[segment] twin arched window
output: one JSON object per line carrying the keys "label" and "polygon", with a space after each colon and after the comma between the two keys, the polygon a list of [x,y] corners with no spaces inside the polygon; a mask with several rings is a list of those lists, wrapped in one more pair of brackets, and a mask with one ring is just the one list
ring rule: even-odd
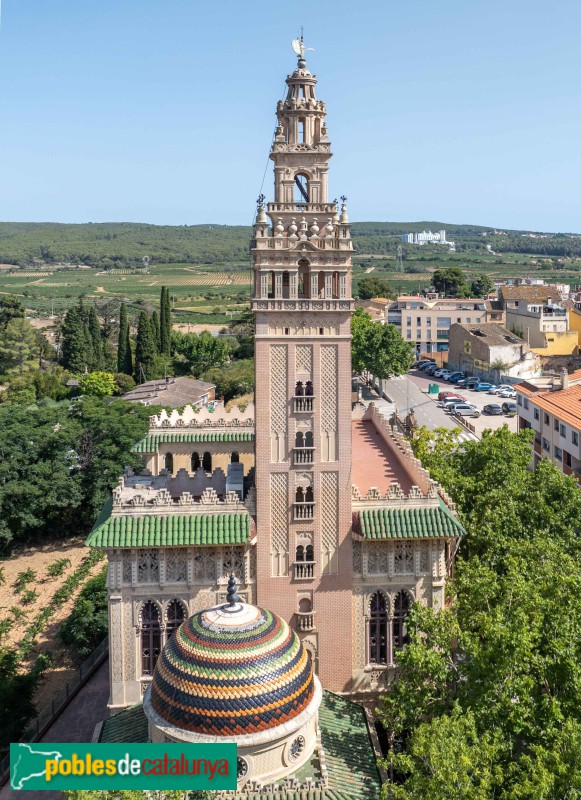
{"label": "twin arched window", "polygon": [[314,562],[314,550],[313,545],[298,545],[296,549],[296,562]]}
{"label": "twin arched window", "polygon": [[314,444],[313,432],[309,431],[303,434],[304,433],[300,431],[296,433],[295,440],[295,448],[313,448]]}
{"label": "twin arched window", "polygon": [[194,473],[201,467],[207,472],[212,472],[212,456],[210,452],[203,453],[201,460],[199,452],[193,452],[191,455],[191,472]]}
{"label": "twin arched window", "polygon": [[407,644],[408,640],[405,624],[405,620],[411,606],[411,598],[408,592],[401,590],[395,597],[393,607],[393,614],[390,615],[386,597],[380,592],[374,593],[371,598],[367,625],[368,653],[368,664],[393,664],[393,656],[395,651]]}
{"label": "twin arched window", "polygon": [[181,601],[174,599],[167,605],[165,613],[165,641],[162,642],[163,632],[161,622],[159,607],[151,600],[144,603],[139,614],[141,642],[141,676],[152,676],[163,645],[180,626],[186,617],[186,609]]}

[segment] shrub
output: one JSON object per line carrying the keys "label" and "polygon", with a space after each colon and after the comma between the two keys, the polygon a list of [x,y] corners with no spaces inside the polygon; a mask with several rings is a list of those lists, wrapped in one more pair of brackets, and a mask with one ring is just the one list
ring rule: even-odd
{"label": "shrub", "polygon": [[17,593],[21,592],[25,589],[27,585],[36,579],[37,575],[35,571],[30,568],[18,574],[14,585]]}
{"label": "shrub", "polygon": [[106,584],[107,567],[105,566],[100,573],[89,580],[80,592],[72,612],[62,625],[59,634],[62,641],[66,644],[73,646],[76,650],[80,659],[86,658],[100,643],[107,636],[108,622],[108,602]]}
{"label": "shrub", "polygon": [[63,573],[71,563],[69,558],[63,558],[58,560],[54,563],[50,565],[48,569],[48,573],[49,577],[54,578],[61,576]]}
{"label": "shrub", "polygon": [[34,602],[38,598],[38,594],[35,590],[29,589],[21,595],[21,600],[24,605],[28,605]]}

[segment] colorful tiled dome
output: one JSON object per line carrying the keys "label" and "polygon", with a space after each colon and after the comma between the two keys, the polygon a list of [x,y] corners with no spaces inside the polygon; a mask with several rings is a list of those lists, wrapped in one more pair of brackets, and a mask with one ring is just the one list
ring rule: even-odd
{"label": "colorful tiled dome", "polygon": [[269,611],[242,603],[236,603],[236,610],[223,605],[195,614],[185,622],[166,644],[156,665],[150,690],[151,707],[161,718],[179,729],[212,736],[237,736],[261,732],[294,719],[306,709],[313,698],[315,687],[310,659],[296,634],[283,619]]}

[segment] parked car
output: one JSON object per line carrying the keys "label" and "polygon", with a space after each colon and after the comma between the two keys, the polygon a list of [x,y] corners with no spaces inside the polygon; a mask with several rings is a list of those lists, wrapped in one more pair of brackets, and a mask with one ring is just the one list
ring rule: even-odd
{"label": "parked car", "polygon": [[506,389],[501,392],[500,392],[498,396],[502,398],[516,398],[517,394],[515,390],[513,389]]}
{"label": "parked car", "polygon": [[445,410],[447,410],[451,406],[461,403],[466,403],[466,399],[460,396],[453,396],[448,398],[438,403],[439,406]]}
{"label": "parked car", "polygon": [[477,407],[471,404],[465,403],[455,403],[457,404],[452,404],[448,410],[449,412],[463,416],[479,417],[481,412]]}
{"label": "parked car", "polygon": [[468,380],[467,378],[465,385],[467,389],[472,390],[480,383],[479,379],[475,378],[469,378]]}
{"label": "parked car", "polygon": [[491,390],[490,391],[491,394],[500,394],[500,392],[507,390],[512,390],[512,386],[507,384],[502,384],[495,387]]}
{"label": "parked car", "polygon": [[516,403],[508,402],[502,403],[502,411],[510,416],[515,416],[517,412],[517,407]]}
{"label": "parked car", "polygon": [[436,362],[432,361],[428,361],[420,364],[418,368],[420,370],[425,371],[428,367],[433,365],[436,366]]}
{"label": "parked car", "polygon": [[436,368],[432,373],[433,377],[440,378],[438,377],[442,377],[445,372],[444,368]]}
{"label": "parked car", "polygon": [[441,373],[441,377],[445,380],[449,380],[452,373],[450,370],[445,370]]}
{"label": "parked car", "polygon": [[438,400],[443,401],[447,399],[458,398],[464,400],[464,398],[455,391],[445,390],[447,391],[441,391],[438,395]]}
{"label": "parked car", "polygon": [[439,369],[438,365],[434,364],[432,365],[427,365],[429,366],[425,369],[425,373],[429,375],[434,375],[435,372]]}
{"label": "parked car", "polygon": [[488,404],[483,407],[483,413],[490,415],[502,415],[503,412],[501,406],[498,404]]}
{"label": "parked car", "polygon": [[464,379],[465,377],[464,373],[460,372],[453,372],[448,379],[451,382],[455,383],[460,380]]}
{"label": "parked car", "polygon": [[420,359],[415,362],[412,366],[412,368],[421,369],[423,365],[427,365],[435,362],[432,361],[434,360],[428,359]]}
{"label": "parked car", "polygon": [[494,388],[494,384],[483,382],[484,383],[479,383],[475,386],[474,391],[488,391]]}

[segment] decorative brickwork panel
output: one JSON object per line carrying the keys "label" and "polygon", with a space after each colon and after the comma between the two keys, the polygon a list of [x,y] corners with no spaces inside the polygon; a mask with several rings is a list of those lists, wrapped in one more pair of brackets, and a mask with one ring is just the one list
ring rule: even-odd
{"label": "decorative brickwork panel", "polygon": [[124,584],[131,584],[132,578],[132,565],[134,557],[131,553],[124,553],[122,557],[123,559],[122,580]]}
{"label": "decorative brickwork panel", "polygon": [[167,583],[185,582],[187,577],[187,551],[184,549],[171,549],[166,551],[165,558],[166,573],[165,577]]}
{"label": "decorative brickwork panel", "polygon": [[296,372],[311,375],[312,375],[312,347],[307,345],[298,345],[296,348]]}
{"label": "decorative brickwork panel", "polygon": [[320,412],[321,434],[321,460],[325,462],[337,460],[337,395],[338,391],[337,378],[337,347],[333,345],[323,345],[320,352],[321,366],[321,376],[320,380],[321,388]]}
{"label": "decorative brickwork panel", "polygon": [[134,680],[137,678],[136,671],[135,657],[136,651],[136,630],[133,624],[133,611],[131,602],[125,600],[123,611],[123,630],[122,632],[124,644],[124,680]]}
{"label": "decorative brickwork panel", "polygon": [[288,414],[287,380],[288,366],[288,349],[286,345],[273,345],[270,349],[270,427],[271,449],[271,461],[278,462],[285,460],[286,456],[287,422]]}
{"label": "decorative brickwork panel", "polygon": [[353,572],[359,576],[362,572],[362,551],[361,542],[353,542]]}
{"label": "decorative brickwork panel", "polygon": [[137,579],[139,584],[154,583],[159,583],[159,555],[157,550],[143,550],[138,552],[137,571]]}
{"label": "decorative brickwork panel", "polygon": [[222,577],[228,577],[233,573],[239,581],[244,581],[244,548],[240,547],[231,547],[227,548],[224,548],[222,556]]}
{"label": "decorative brickwork panel", "polygon": [[332,472],[322,472],[321,477],[321,495],[320,510],[322,565],[323,573],[332,574],[338,572],[338,473]]}
{"label": "decorative brickwork panel", "polygon": [[114,682],[119,682],[123,680],[123,635],[122,606],[120,600],[110,601],[110,610],[109,614],[110,624],[110,637],[109,641],[110,647],[110,656],[112,663],[112,678]]}
{"label": "decorative brickwork panel", "polygon": [[426,573],[430,572],[430,545],[427,543],[422,543],[420,546],[420,563],[419,567],[421,573]]}
{"label": "decorative brickwork panel", "polygon": [[370,575],[387,575],[388,571],[388,545],[384,542],[374,542],[366,544],[367,556],[367,573]]}
{"label": "decorative brickwork panel", "polygon": [[283,576],[288,574],[289,546],[288,475],[284,473],[275,473],[270,476],[271,520],[271,536],[272,576]]}
{"label": "decorative brickwork panel", "polygon": [[204,548],[196,551],[194,558],[194,577],[197,582],[214,582],[216,579],[216,548]]}
{"label": "decorative brickwork panel", "polygon": [[394,546],[394,574],[399,575],[405,575],[414,574],[414,556],[413,543],[409,542],[397,542]]}

